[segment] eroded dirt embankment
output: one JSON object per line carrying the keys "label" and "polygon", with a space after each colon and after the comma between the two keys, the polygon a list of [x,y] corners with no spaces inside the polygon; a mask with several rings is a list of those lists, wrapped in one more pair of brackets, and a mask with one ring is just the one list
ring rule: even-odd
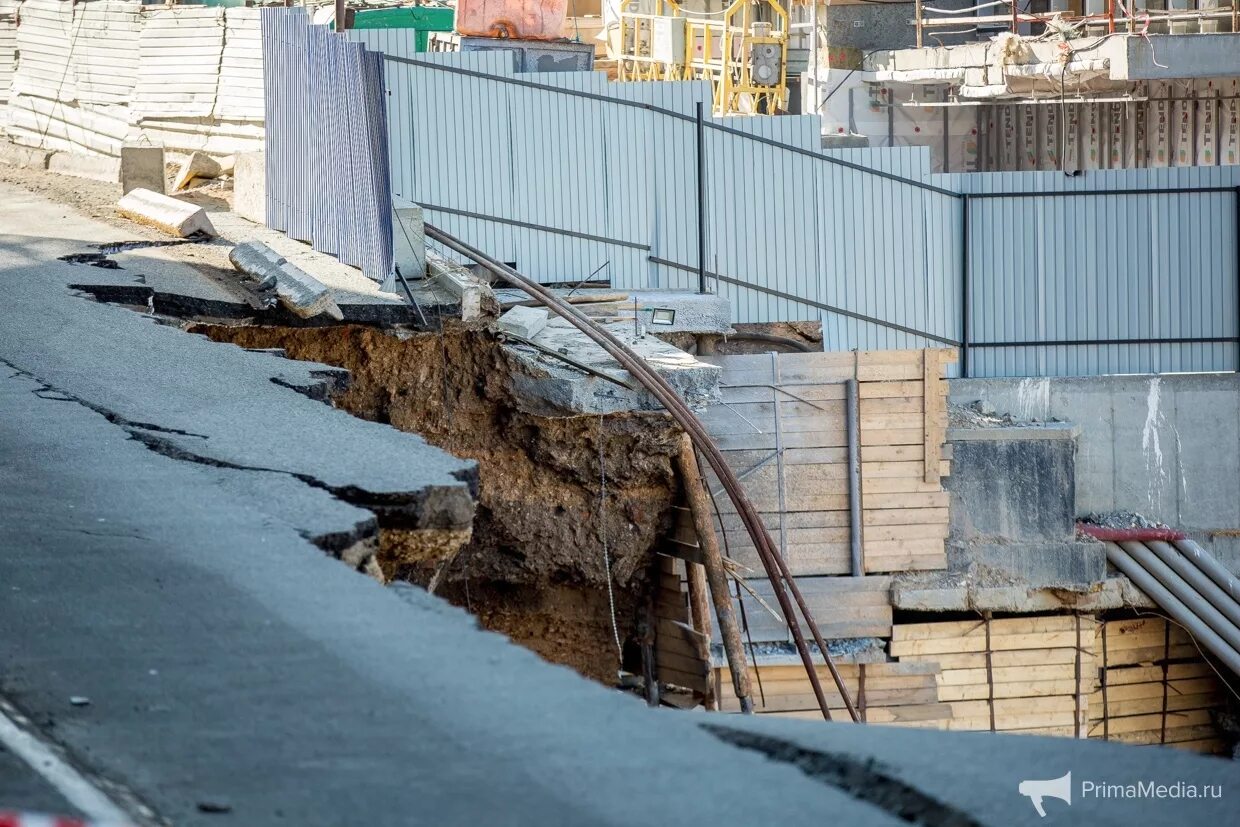
{"label": "eroded dirt embankment", "polygon": [[[332,402],[355,415],[419,434],[434,445],[480,464],[479,503],[471,540],[438,578],[437,592],[473,611],[487,628],[502,632],[546,657],[603,681],[614,683],[617,665],[603,555],[603,537],[610,553],[620,638],[634,634],[654,541],[666,524],[676,484],[672,469],[678,433],[664,414],[551,417],[524,412],[510,390],[510,376],[520,368],[506,357],[503,349],[487,332],[459,329],[439,333],[409,334],[354,326],[308,329],[195,325],[189,330],[248,348],[282,348],[290,358],[328,363],[351,371],[351,385]],[[405,550],[399,532],[384,532],[378,560],[386,576],[426,584],[436,573]],[[600,487],[606,473],[605,519],[600,519]]]}

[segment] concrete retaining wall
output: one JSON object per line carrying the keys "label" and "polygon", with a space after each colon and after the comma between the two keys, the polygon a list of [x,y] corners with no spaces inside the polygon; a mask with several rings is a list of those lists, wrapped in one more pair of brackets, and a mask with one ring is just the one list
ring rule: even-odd
{"label": "concrete retaining wall", "polygon": [[1182,529],[1213,546],[1214,552],[1233,564],[1240,561],[1240,542],[1226,534],[1240,528],[1240,374],[1178,374],[1157,376],[1111,376],[1076,378],[990,379],[950,380],[950,400],[959,405],[981,399],[1000,413],[1006,412],[1021,420],[1063,420],[1079,426],[1075,501],[1077,514],[1129,509]]}

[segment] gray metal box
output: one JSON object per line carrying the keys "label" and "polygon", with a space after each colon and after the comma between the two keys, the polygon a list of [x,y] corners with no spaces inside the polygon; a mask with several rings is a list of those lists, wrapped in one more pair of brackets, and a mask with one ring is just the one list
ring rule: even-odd
{"label": "gray metal box", "polygon": [[589,71],[593,69],[594,44],[569,41],[540,41],[462,36],[459,42],[461,52],[507,50],[514,53],[516,72],[544,72]]}

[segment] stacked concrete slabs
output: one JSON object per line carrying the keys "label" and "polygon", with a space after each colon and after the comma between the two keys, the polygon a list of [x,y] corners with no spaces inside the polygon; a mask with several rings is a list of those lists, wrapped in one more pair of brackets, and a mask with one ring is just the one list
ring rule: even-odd
{"label": "stacked concrete slabs", "polygon": [[1203,548],[1193,541],[1185,539],[1173,542],[1128,540],[1107,544],[1107,559],[1127,576],[1177,622],[1184,626],[1195,639],[1235,673],[1240,675],[1240,606],[1234,596],[1236,589],[1234,578]]}

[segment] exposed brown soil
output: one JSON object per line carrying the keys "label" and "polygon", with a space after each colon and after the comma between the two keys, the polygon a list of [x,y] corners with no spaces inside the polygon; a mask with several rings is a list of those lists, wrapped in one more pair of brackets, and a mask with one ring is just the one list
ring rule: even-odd
{"label": "exposed brown soil", "polygon": [[[479,461],[479,502],[472,538],[438,577],[438,592],[476,613],[486,627],[504,633],[548,658],[606,682],[615,682],[617,661],[602,549],[604,535],[609,549],[621,639],[633,635],[655,541],[667,524],[676,482],[672,467],[679,433],[664,413],[550,417],[524,412],[510,391],[510,376],[521,369],[486,331],[452,329],[442,333],[413,334],[353,326],[311,329],[193,325],[189,330],[249,348],[283,348],[290,358],[321,362],[349,369],[352,383],[332,402],[353,414],[412,432],[455,455]],[[426,584],[436,573],[417,550],[407,549],[395,534],[382,542],[378,560],[386,576]],[[600,483],[606,469],[605,521],[599,518]]]}

